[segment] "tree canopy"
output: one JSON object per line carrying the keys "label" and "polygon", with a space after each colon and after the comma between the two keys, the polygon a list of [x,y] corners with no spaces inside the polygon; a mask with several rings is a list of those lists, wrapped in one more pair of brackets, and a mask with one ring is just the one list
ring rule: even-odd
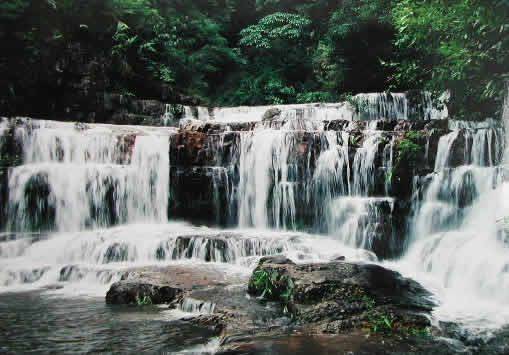
{"label": "tree canopy", "polygon": [[334,101],[345,95],[371,91],[425,89],[437,93],[450,89],[452,113],[461,117],[474,119],[496,114],[502,98],[503,86],[509,72],[509,0],[196,0],[3,0],[0,4],[0,108],[15,111],[15,104],[37,99],[43,93],[51,93],[56,97],[76,86],[74,82],[79,75],[76,66],[86,66],[95,83],[105,91],[119,92],[145,98],[159,97],[162,88],[175,94],[192,97],[204,104],[227,105]]}

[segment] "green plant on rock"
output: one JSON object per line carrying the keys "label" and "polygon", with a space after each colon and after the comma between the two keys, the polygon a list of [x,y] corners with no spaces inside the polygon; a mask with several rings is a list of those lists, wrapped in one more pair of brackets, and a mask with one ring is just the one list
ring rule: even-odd
{"label": "green plant on rock", "polygon": [[394,329],[394,319],[392,315],[382,313],[380,314],[372,315],[370,318],[371,327],[371,331],[374,333],[388,333],[393,331]]}
{"label": "green plant on rock", "polygon": [[136,304],[139,306],[143,306],[152,305],[152,301],[150,296],[146,295],[142,297],[139,296],[141,295],[137,295],[136,298]]}
{"label": "green plant on rock", "polygon": [[420,131],[409,131],[405,133],[405,138],[415,143],[419,142],[420,140],[424,138],[424,134]]}
{"label": "green plant on rock", "polygon": [[401,330],[405,333],[405,334],[412,337],[416,337],[425,338],[431,336],[431,331],[429,327],[406,327]]}
{"label": "green plant on rock", "polygon": [[404,160],[409,162],[409,165],[415,165],[415,162],[419,157],[422,152],[422,147],[412,141],[407,139],[404,139],[400,142],[399,147],[399,160],[402,161]]}
{"label": "green plant on rock", "polygon": [[376,301],[372,298],[364,294],[361,298],[362,303],[364,304],[367,311],[368,318],[369,328],[372,333],[388,333],[394,331],[394,325],[395,321],[394,317],[390,314],[380,311],[376,311]]}
{"label": "green plant on rock", "polygon": [[256,270],[253,274],[253,276],[250,281],[250,288],[255,290],[261,299],[271,300],[280,302],[283,308],[284,313],[290,313],[290,307],[293,301],[295,285],[292,279],[287,275],[279,273],[277,270]]}
{"label": "green plant on rock", "polygon": [[424,136],[421,132],[417,131],[410,131],[406,132],[405,136],[399,143],[397,147],[398,152],[398,156],[395,168],[399,167],[402,163],[406,163],[410,168],[414,168],[418,166],[418,162],[424,152],[424,149],[421,143]]}

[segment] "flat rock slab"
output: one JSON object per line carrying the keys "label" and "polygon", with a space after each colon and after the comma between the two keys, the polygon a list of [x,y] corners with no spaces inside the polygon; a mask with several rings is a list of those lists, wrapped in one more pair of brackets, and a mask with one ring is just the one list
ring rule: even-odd
{"label": "flat rock slab", "polygon": [[246,281],[246,277],[241,274],[237,274],[226,271],[220,267],[212,264],[198,264],[190,265],[173,265],[158,267],[145,267],[128,270],[122,277],[123,280],[141,280],[139,279],[149,280],[153,283],[158,284],[164,284],[183,289],[185,291],[213,286],[233,284]]}
{"label": "flat rock slab", "polygon": [[120,281],[113,284],[105,297],[108,304],[169,304],[182,297],[191,290],[201,289],[216,286],[222,286],[237,282],[242,282],[242,277],[223,272],[219,269],[215,269],[212,265],[171,265],[173,266],[155,267],[147,267],[132,269],[125,272]]}

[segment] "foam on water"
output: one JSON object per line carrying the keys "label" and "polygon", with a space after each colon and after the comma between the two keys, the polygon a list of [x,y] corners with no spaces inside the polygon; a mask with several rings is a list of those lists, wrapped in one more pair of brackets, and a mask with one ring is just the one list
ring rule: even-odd
{"label": "foam on water", "polygon": [[[424,188],[422,200],[416,202],[412,238],[406,255],[398,262],[386,264],[419,281],[435,293],[440,305],[433,312],[438,320],[457,322],[474,334],[484,336],[509,322],[509,246],[504,236],[506,232],[504,222],[509,214],[509,183],[504,180],[503,167],[495,165],[501,163],[505,143],[501,139],[504,131],[495,123],[486,122],[482,124],[456,123],[452,126],[455,130],[440,141],[435,172],[428,177]],[[464,136],[466,149],[460,167],[450,167],[455,139]],[[504,118],[505,125],[509,123],[509,111],[506,104]],[[509,158],[507,150],[503,157],[506,165]]]}
{"label": "foam on water", "polygon": [[62,287],[71,294],[104,294],[108,285],[117,280],[127,270],[142,266],[183,265],[197,265],[205,263],[212,263],[226,273],[248,275],[260,257],[267,255],[284,254],[299,262],[327,261],[343,255],[352,260],[375,260],[374,254],[365,251],[346,247],[336,240],[302,233],[279,232],[259,230],[221,230],[195,227],[179,223],[168,224],[140,224],[90,231],[56,233],[33,239],[34,235],[20,235],[6,245],[0,242],[0,284],[2,292],[47,288]]}
{"label": "foam on water", "polygon": [[265,113],[271,109],[280,110],[282,118],[289,119],[297,117],[311,121],[344,120],[351,121],[355,119],[369,120],[380,119],[409,119],[412,115],[426,119],[443,119],[449,115],[446,107],[439,108],[434,104],[430,93],[424,92],[419,94],[418,103],[418,108],[412,107],[406,93],[369,93],[356,95],[346,102],[334,103],[318,103],[260,106],[220,107],[213,108],[199,107],[184,107],[184,118],[227,123],[236,122],[250,122],[261,121]]}

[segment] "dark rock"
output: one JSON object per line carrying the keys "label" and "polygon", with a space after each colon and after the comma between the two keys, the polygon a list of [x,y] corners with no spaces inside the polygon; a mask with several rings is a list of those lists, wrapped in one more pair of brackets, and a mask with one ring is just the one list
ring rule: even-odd
{"label": "dark rock", "polygon": [[458,167],[465,164],[468,164],[466,157],[467,140],[464,131],[459,131],[457,138],[453,142],[450,149],[448,164],[446,164],[450,167]]}
{"label": "dark rock", "polygon": [[104,254],[104,255],[103,259],[105,263],[116,262],[127,261],[128,259],[128,251],[129,249],[127,244],[115,243],[114,244],[108,247]]}
{"label": "dark rock", "polygon": [[[269,257],[261,260],[250,281],[249,292],[254,295],[260,295],[259,290],[252,287],[253,279],[257,271],[265,271],[277,285],[264,295],[266,299],[274,299],[285,304],[285,308],[293,315],[290,323],[270,319],[270,325],[263,326],[246,322],[250,318],[241,317],[239,323],[235,311],[227,320],[218,354],[293,353],[301,354],[316,353],[396,354],[445,354],[468,353],[467,348],[460,343],[429,336],[430,323],[428,318],[433,302],[428,300],[429,293],[414,281],[404,278],[399,274],[376,265],[366,265],[338,262],[298,265],[282,257]],[[280,282],[289,279],[293,280],[290,288],[282,287],[285,283]]]}
{"label": "dark rock", "polygon": [[65,282],[78,280],[82,279],[85,275],[85,273],[78,266],[74,265],[70,265],[62,268],[60,271],[59,281],[61,282]]}
{"label": "dark rock", "polygon": [[168,304],[174,301],[183,292],[181,289],[162,284],[155,284],[148,280],[138,279],[140,280],[132,280],[126,279],[115,283],[111,286],[106,296],[106,304],[134,304]]}
{"label": "dark rock", "polygon": [[[291,262],[284,264],[282,259],[266,258],[260,262],[249,282],[248,293],[258,296],[262,294],[270,299],[282,302],[298,321],[308,325],[320,332],[339,333],[352,329],[372,328],[383,327],[379,322],[385,321],[386,330],[405,333],[408,329],[424,329],[430,325],[428,316],[434,304],[430,299],[430,294],[413,280],[404,278],[398,273],[375,265],[338,262],[297,265]],[[260,282],[260,275],[270,275],[270,284]],[[261,289],[260,286],[269,287],[271,290]],[[272,259],[278,263],[271,263]]]}
{"label": "dark rock", "polygon": [[327,130],[339,131],[343,130],[349,125],[350,121],[346,120],[332,120],[330,121],[324,121],[324,129]]}
{"label": "dark rock", "polygon": [[438,130],[448,132],[449,130],[449,120],[447,119],[439,119],[437,120],[431,120],[426,123],[424,128],[429,131],[434,130]]}
{"label": "dark rock", "polygon": [[233,334],[223,338],[220,348],[215,354],[297,354],[301,355],[314,354],[345,354],[366,355],[405,354],[424,355],[433,354],[438,355],[471,354],[465,347],[456,347],[447,339],[436,339],[428,337],[416,337],[412,338],[406,337],[388,337],[384,334],[372,334],[368,336],[362,331],[349,332],[348,334],[313,334],[305,331],[293,329],[269,328],[271,329],[259,329],[255,332],[246,332]]}
{"label": "dark rock", "polygon": [[283,255],[278,255],[276,256],[272,256],[260,258],[259,265],[269,264],[280,265],[295,265],[295,263],[291,260]]}
{"label": "dark rock", "polygon": [[398,122],[397,120],[389,120],[385,119],[387,120],[378,120],[376,125],[376,129],[384,131],[393,131],[396,126]]}
{"label": "dark rock", "polygon": [[509,327],[505,327],[500,330],[496,331],[490,339],[480,346],[477,352],[478,354],[495,355],[509,354]]}
{"label": "dark rock", "polygon": [[277,108],[269,108],[264,114],[262,118],[262,121],[271,121],[279,118],[281,114],[281,110]]}

